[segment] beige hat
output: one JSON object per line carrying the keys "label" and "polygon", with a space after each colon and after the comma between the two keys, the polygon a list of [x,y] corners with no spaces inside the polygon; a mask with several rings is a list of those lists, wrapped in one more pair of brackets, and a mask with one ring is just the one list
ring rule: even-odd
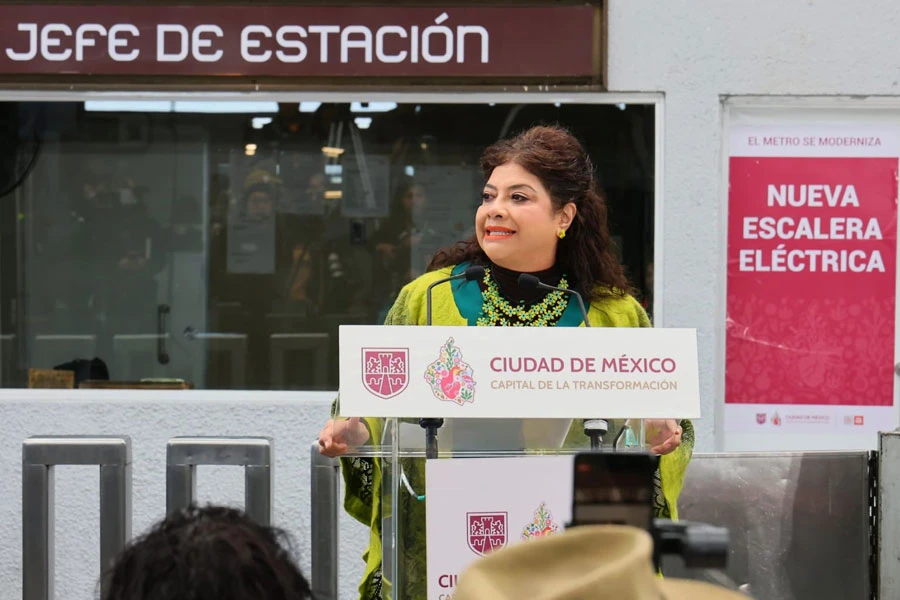
{"label": "beige hat", "polygon": [[255,168],[248,173],[244,180],[243,187],[244,191],[256,186],[276,186],[281,184],[282,180],[278,177],[274,175],[267,170],[260,168]]}
{"label": "beige hat", "polygon": [[561,534],[528,541],[494,552],[472,564],[460,575],[453,600],[596,600],[606,598],[613,600],[749,600],[746,595],[702,582],[659,578],[653,569],[652,558],[653,540],[647,532],[633,527],[605,525],[574,527]]}

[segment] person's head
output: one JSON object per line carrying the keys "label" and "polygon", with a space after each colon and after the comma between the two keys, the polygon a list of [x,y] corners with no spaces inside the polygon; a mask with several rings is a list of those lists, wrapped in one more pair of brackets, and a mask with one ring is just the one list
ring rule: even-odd
{"label": "person's head", "polygon": [[243,198],[244,202],[243,210],[245,215],[252,219],[265,219],[271,217],[274,213],[275,207],[277,186],[281,185],[281,180],[263,169],[255,169],[249,173],[244,182]]}
{"label": "person's head", "polygon": [[427,199],[425,189],[421,184],[411,179],[404,179],[397,187],[392,200],[391,212],[398,215],[409,216],[420,212],[424,209]]}
{"label": "person's head", "polygon": [[169,515],[144,535],[128,545],[107,574],[107,589],[102,600],[169,600],[179,598],[199,600],[304,600],[312,598],[310,586],[291,557],[284,534],[272,528],[259,525],[240,511],[232,508],[207,506],[202,508],[193,507]]}
{"label": "person's head", "polygon": [[615,254],[608,228],[606,203],[598,191],[590,158],[581,143],[567,130],[558,126],[535,126],[512,138],[499,141],[488,147],[482,155],[481,166],[486,181],[482,201],[475,218],[475,246],[470,240],[462,257],[460,251],[439,253],[431,265],[438,267],[448,258],[475,260],[486,258],[497,265],[517,271],[538,271],[556,265],[590,296],[623,292],[629,288],[623,269]]}
{"label": "person's head", "polygon": [[404,205],[407,211],[414,213],[421,211],[425,207],[426,197],[424,187],[416,182],[407,187],[404,191],[402,199]]}
{"label": "person's head", "polygon": [[517,157],[505,149],[497,149],[485,157],[485,174],[487,179],[482,196],[482,203],[476,212],[475,229],[479,245],[494,264],[517,271],[537,271],[551,268],[557,261],[557,252],[560,241],[567,235],[577,213],[576,204],[551,195],[540,178],[516,161]]}
{"label": "person's head", "polygon": [[268,187],[258,186],[257,188],[249,190],[246,196],[246,213],[248,217],[263,219],[271,216],[274,209],[274,201],[271,191]]}

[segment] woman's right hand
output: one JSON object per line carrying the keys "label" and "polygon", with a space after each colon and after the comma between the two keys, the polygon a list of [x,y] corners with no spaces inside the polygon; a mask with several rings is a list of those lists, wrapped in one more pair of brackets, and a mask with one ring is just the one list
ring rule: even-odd
{"label": "woman's right hand", "polygon": [[347,419],[329,419],[319,434],[318,440],[320,453],[329,457],[338,457],[346,453],[352,447],[361,445],[368,441],[369,437],[368,429],[358,416]]}

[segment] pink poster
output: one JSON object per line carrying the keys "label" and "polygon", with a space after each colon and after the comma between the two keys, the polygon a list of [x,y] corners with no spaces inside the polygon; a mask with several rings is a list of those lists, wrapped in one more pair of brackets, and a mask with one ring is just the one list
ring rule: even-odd
{"label": "pink poster", "polygon": [[884,131],[809,126],[805,128],[751,127],[734,129],[729,167],[725,386],[726,432],[776,432],[857,434],[895,428],[894,399],[898,169],[897,137]]}

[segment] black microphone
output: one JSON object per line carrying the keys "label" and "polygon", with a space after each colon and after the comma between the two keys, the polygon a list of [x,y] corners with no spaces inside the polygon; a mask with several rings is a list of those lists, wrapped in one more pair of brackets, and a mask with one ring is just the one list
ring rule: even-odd
{"label": "black microphone", "polygon": [[426,325],[432,325],[432,289],[437,286],[442,284],[461,279],[465,279],[468,281],[478,280],[484,277],[485,269],[483,266],[474,265],[469,267],[462,273],[438,280],[429,285],[426,291]]}
{"label": "black microphone", "polygon": [[525,273],[521,273],[518,279],[518,285],[527,290],[543,289],[562,292],[573,296],[576,300],[580,309],[585,327],[591,327],[581,294],[577,291],[573,289],[561,288],[548,285],[541,282],[539,278],[531,274]]}
{"label": "black microphone", "polygon": [[[576,300],[582,315],[583,321],[585,327],[591,327],[581,294],[577,291],[573,289],[566,289],[552,286],[542,283],[539,278],[531,274],[525,273],[521,273],[518,279],[518,285],[527,290],[544,289],[561,292],[572,295]],[[608,420],[599,418],[583,419],[584,434],[590,438],[592,451],[601,449],[603,436],[608,432]]]}
{"label": "black microphone", "polygon": [[[462,273],[438,280],[429,285],[426,291],[426,325],[432,326],[432,291],[434,287],[457,280],[464,279],[468,281],[475,281],[484,277],[485,271],[484,266],[471,265]],[[425,444],[426,458],[430,459],[437,458],[438,452],[437,429],[441,427],[444,422],[442,418],[421,418],[419,421],[419,426],[425,429]]]}
{"label": "black microphone", "polygon": [[[603,437],[608,431],[609,428],[607,419],[595,418],[591,418],[589,419],[583,419],[583,426],[585,435],[590,438],[591,448],[593,450],[601,450]],[[614,450],[616,449],[614,444]]]}

